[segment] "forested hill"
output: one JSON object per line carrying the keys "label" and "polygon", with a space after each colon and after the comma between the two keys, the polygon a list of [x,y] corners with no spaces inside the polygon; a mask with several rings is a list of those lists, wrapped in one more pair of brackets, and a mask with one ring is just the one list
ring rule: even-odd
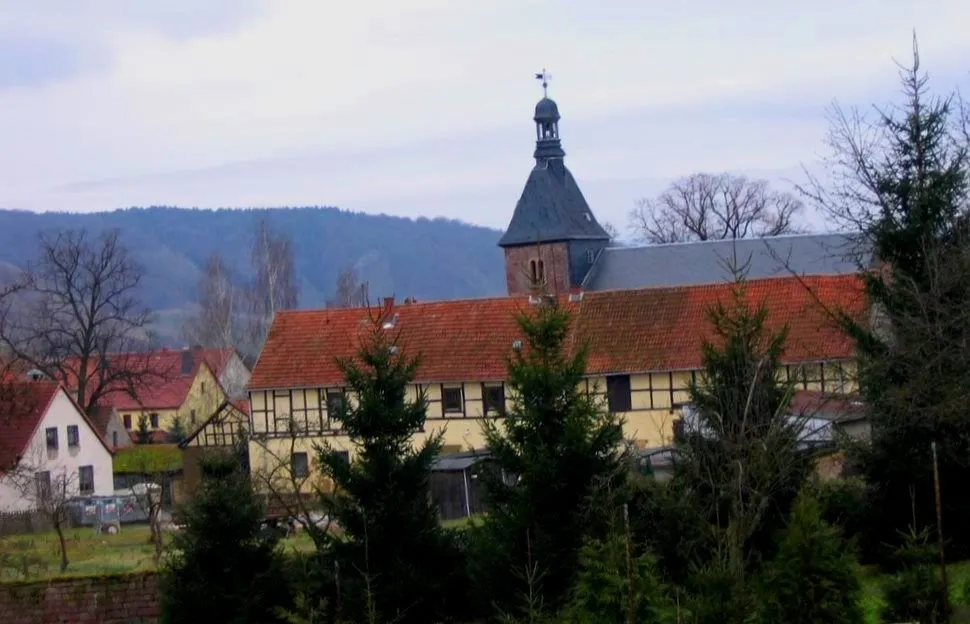
{"label": "forested hill", "polygon": [[300,307],[320,307],[334,294],[337,274],[351,265],[362,281],[369,281],[371,298],[393,294],[399,298],[438,299],[494,295],[505,292],[502,253],[496,245],[501,232],[446,219],[412,219],[350,212],[328,207],[211,210],[152,207],[83,214],[65,213],[36,213],[0,210],[0,275],[12,265],[21,267],[37,256],[37,233],[46,230],[82,228],[94,233],[107,228],[120,228],[122,238],[145,269],[143,296],[146,303],[161,314],[164,325],[173,326],[195,300],[197,284],[207,258],[216,250],[244,278],[251,274],[249,255],[256,225],[264,218],[275,231],[291,238],[300,285]]}

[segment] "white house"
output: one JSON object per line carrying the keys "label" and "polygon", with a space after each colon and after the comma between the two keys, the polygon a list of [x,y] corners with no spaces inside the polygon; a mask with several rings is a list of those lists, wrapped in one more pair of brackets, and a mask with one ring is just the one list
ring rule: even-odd
{"label": "white house", "polygon": [[0,512],[27,510],[37,506],[39,498],[48,493],[56,497],[83,495],[111,495],[113,491],[112,453],[93,424],[65,390],[56,381],[10,381],[2,384],[0,400]]}

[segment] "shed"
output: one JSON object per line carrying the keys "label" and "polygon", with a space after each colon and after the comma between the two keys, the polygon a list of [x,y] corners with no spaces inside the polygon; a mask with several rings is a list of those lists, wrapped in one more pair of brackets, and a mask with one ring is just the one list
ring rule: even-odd
{"label": "shed", "polygon": [[479,481],[474,467],[482,461],[490,461],[487,451],[470,451],[439,456],[432,467],[430,486],[432,500],[438,508],[441,520],[456,520],[484,513],[485,507],[483,500],[483,486]]}

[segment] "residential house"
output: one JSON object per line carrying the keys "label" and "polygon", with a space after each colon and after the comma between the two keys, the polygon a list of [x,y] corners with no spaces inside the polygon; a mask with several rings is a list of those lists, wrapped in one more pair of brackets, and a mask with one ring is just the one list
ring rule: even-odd
{"label": "residential house", "polygon": [[125,366],[126,361],[136,362],[137,370],[150,373],[139,377],[132,388],[119,384],[104,394],[99,402],[98,408],[113,408],[120,415],[122,426],[132,439],[136,441],[140,421],[143,416],[147,420],[153,444],[168,442],[168,434],[178,417],[187,432],[192,432],[228,398],[228,393],[220,380],[225,380],[237,388],[249,375],[237,353],[230,349],[205,349],[196,347],[191,349],[173,350],[165,349],[147,354],[113,354],[108,357],[108,366]]}
{"label": "residential house", "polygon": [[183,479],[185,496],[193,496],[201,481],[201,468],[203,459],[210,453],[233,453],[242,451],[244,463],[248,461],[248,453],[244,443],[249,427],[249,403],[245,400],[227,401],[222,403],[192,434],[179,444],[182,455]]}
{"label": "residential house", "polygon": [[85,495],[111,495],[113,491],[112,453],[94,425],[62,386],[54,381],[30,381],[10,380],[4,383],[4,399],[0,401],[0,511],[22,511],[36,507],[38,497],[63,494],[65,488],[68,496]]}
{"label": "residential house", "polygon": [[133,445],[133,440],[125,428],[121,417],[116,408],[112,406],[100,406],[91,410],[90,419],[105,442],[113,451]]}
{"label": "residential house", "polygon": [[732,296],[729,282],[738,268],[746,273],[748,303],[768,305],[768,327],[790,329],[783,359],[784,373],[799,389],[840,394],[855,391],[853,343],[836,326],[825,309],[838,309],[862,318],[870,314],[857,271],[872,266],[871,255],[847,236],[825,235],[616,248],[598,222],[564,161],[557,104],[545,96],[535,107],[536,138],[535,162],[499,246],[504,250],[508,297],[418,303],[408,297],[401,306],[388,297],[377,310],[358,308],[278,312],[249,381],[251,469],[272,471],[271,462],[287,461],[300,475],[312,472],[312,447],[322,439],[350,450],[333,412],[349,397],[335,359],[356,355],[361,337],[374,330],[388,332],[401,352],[422,357],[410,395],[428,400],[427,431],[443,429],[445,451],[479,450],[484,443],[478,418],[502,416],[509,404],[505,360],[524,341],[515,318],[552,296],[571,311],[573,320],[568,341],[570,351],[587,348],[587,376],[582,389],[603,400],[604,407],[625,417],[625,434],[641,448],[662,448],[670,442],[691,381],[698,378],[703,340],[711,335],[709,307]]}

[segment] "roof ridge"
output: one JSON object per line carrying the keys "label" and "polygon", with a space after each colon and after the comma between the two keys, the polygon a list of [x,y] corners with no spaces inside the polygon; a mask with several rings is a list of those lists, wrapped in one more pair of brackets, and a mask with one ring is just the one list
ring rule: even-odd
{"label": "roof ridge", "polygon": [[738,243],[753,243],[757,241],[788,240],[828,237],[847,237],[853,235],[848,232],[807,232],[803,233],[780,234],[769,236],[749,237],[680,241],[661,243],[645,243],[636,245],[608,246],[605,251],[632,251],[644,249],[651,249],[684,246],[697,246]]}

